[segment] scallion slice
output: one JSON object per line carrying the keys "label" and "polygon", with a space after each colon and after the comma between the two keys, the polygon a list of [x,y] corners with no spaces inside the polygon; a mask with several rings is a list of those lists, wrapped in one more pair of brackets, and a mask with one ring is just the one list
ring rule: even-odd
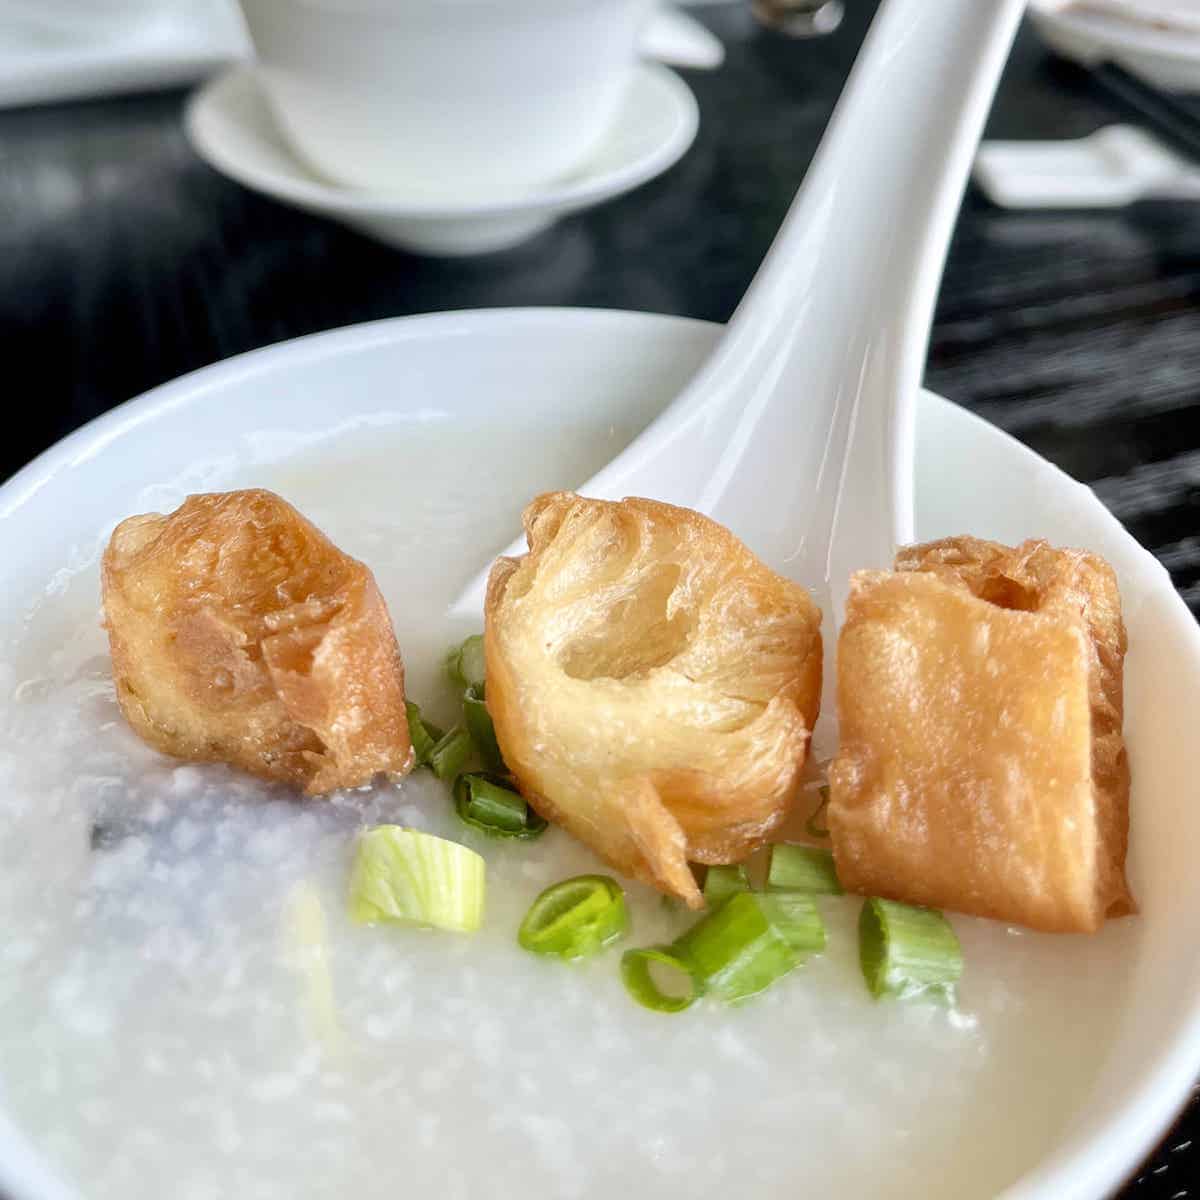
{"label": "scallion slice", "polygon": [[767,879],[768,890],[776,892],[799,892],[819,894],[841,894],[843,890],[838,880],[831,852],[827,849],[797,845],[781,844],[772,847]]}
{"label": "scallion slice", "polygon": [[521,795],[507,786],[503,779],[482,773],[467,773],[458,776],[454,786],[454,801],[457,814],[468,825],[492,836],[526,839],[536,838],[547,828],[547,822],[531,809]]}
{"label": "scallion slice", "polygon": [[804,957],[823,951],[826,945],[826,933],[819,911],[810,897],[803,894],[786,894],[764,895],[757,898],[763,911],[783,939]]}
{"label": "scallion slice", "polygon": [[448,781],[456,777],[472,753],[473,743],[470,734],[462,727],[456,727],[441,737],[429,753],[429,765],[437,778]]}
{"label": "scallion slice", "polygon": [[329,954],[324,905],[312,882],[302,881],[294,884],[284,901],[284,929],[289,963],[304,980],[303,1005],[311,1032],[335,1055],[343,1054],[346,1047],[345,1034],[339,1022],[329,964]]}
{"label": "scallion slice", "polygon": [[599,875],[583,875],[549,886],[537,897],[519,927],[518,942],[525,949],[535,953],[576,960],[592,955],[622,935],[628,923],[623,891],[611,877]]}
{"label": "scallion slice", "polygon": [[714,909],[736,892],[750,891],[750,883],[744,866],[740,865],[718,865],[708,867],[704,880],[703,895],[709,908]]}
{"label": "scallion slice", "polygon": [[955,984],[961,975],[963,967],[961,947],[952,927],[940,911],[873,897],[864,903],[859,919],[859,946],[861,967],[868,987],[876,998],[887,996],[903,997],[924,994],[949,1002],[953,1001]]}
{"label": "scallion slice", "polygon": [[690,965],[705,987],[727,1002],[745,999],[762,991],[797,966],[809,954],[824,949],[825,936],[823,924],[811,898],[801,894],[765,895],[740,891],[674,942],[675,952]]}
{"label": "scallion slice", "polygon": [[382,921],[429,926],[459,932],[476,931],[482,922],[485,894],[485,863],[482,857],[465,846],[411,829],[386,824],[365,832],[359,839],[351,873],[349,900],[350,916],[359,923]]}
{"label": "scallion slice", "polygon": [[465,797],[465,809],[464,818],[470,818],[475,824],[506,833],[518,833],[524,829],[527,816],[527,804],[519,794],[500,784],[477,775],[462,776],[462,790]]}
{"label": "scallion slice", "polygon": [[[627,950],[621,958],[621,977],[627,991],[641,1005],[656,1012],[673,1013],[685,1010],[702,994],[703,987],[690,964],[671,946],[657,946]],[[678,992],[664,990],[652,975],[651,967],[663,969],[681,986]]]}
{"label": "scallion slice", "polygon": [[453,683],[464,689],[474,687],[483,688],[485,679],[485,667],[484,640],[482,635],[473,635],[448,652],[445,662],[447,673]]}
{"label": "scallion slice", "polygon": [[444,736],[444,732],[424,719],[418,705],[410,701],[406,701],[406,710],[410,739],[414,752],[414,767],[430,763],[431,755],[437,744]]}
{"label": "scallion slice", "polygon": [[503,760],[497,740],[494,725],[486,705],[482,686],[472,686],[464,693],[463,704],[464,724],[469,732],[481,757],[488,768],[499,771],[503,766]]}

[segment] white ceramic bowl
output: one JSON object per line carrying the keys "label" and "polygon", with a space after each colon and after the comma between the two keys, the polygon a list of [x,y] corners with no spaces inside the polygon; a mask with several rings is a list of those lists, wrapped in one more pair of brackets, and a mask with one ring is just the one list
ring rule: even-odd
{"label": "white ceramic bowl", "polygon": [[[18,656],[32,595],[52,605],[69,572],[92,573],[106,533],[139,495],[167,505],[185,488],[211,484],[213,465],[234,464],[243,479],[348,428],[384,431],[400,417],[455,428],[498,410],[526,422],[549,418],[568,403],[602,427],[643,425],[680,388],[711,348],[718,331],[711,325],[643,314],[561,310],[503,310],[446,314],[372,324],[301,339],[226,361],[155,390],[72,434],[0,488],[0,552],[6,565],[6,586],[0,598],[0,644]],[[1105,1006],[1112,1038],[1093,1046],[1094,1081],[1066,1109],[1044,1114],[1063,1130],[1049,1151],[1030,1161],[1006,1155],[1006,1124],[1046,1103],[1042,1079],[1034,1068],[1007,1110],[959,1133],[978,1157],[978,1194],[991,1194],[998,1179],[1009,1185],[1006,1196],[1052,1200],[1101,1196],[1132,1168],[1177,1111],[1200,1064],[1200,873],[1195,868],[1200,816],[1193,794],[1200,753],[1191,725],[1200,705],[1200,632],[1161,568],[1085,489],[1002,433],[928,393],[921,400],[918,432],[917,531],[924,538],[966,531],[1010,541],[1038,534],[1103,553],[1121,579],[1131,646],[1127,667],[1127,729],[1134,781],[1130,874],[1142,914],[1114,924],[1098,940],[1041,942],[1068,954],[1102,944],[1114,947],[1103,974],[1074,986],[1043,1027],[1030,1031],[1049,1063],[1064,1031],[1080,1020],[1082,1004]],[[10,1107],[0,1107],[0,1185],[11,1200],[76,1200],[78,1191],[56,1183],[38,1148],[39,1130],[18,1128]],[[12,830],[0,828],[0,856],[9,870],[49,876],[55,864],[12,842]],[[862,1163],[871,1180],[861,1194],[888,1196],[894,1169],[864,1145]],[[797,1190],[823,1147],[805,1147],[805,1113],[795,1113]],[[642,1175],[629,1181],[629,1197],[659,1195],[662,1179]],[[133,1106],[120,1113],[122,1128],[137,1129],[156,1117]],[[0,985],[20,986],[12,965],[0,955]],[[553,1195],[551,1183],[534,1175],[529,1194]],[[786,1054],[766,1078],[787,1080]],[[447,1120],[454,1121],[455,1099],[447,1095]],[[780,470],[787,469],[787,447],[780,447]]]}

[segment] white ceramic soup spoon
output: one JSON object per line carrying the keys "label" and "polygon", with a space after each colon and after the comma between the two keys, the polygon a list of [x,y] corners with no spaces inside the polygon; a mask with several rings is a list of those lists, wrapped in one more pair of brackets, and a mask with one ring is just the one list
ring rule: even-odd
{"label": "white ceramic soup spoon", "polygon": [[[890,565],[896,545],[911,540],[915,402],[924,362],[936,292],[968,169],[1025,0],[885,0],[872,25],[813,162],[776,238],[713,354],[677,399],[618,456],[578,490],[599,498],[645,496],[699,509],[729,527],[772,566],[834,601],[835,612],[851,569]],[[455,613],[479,613],[486,576],[478,576],[461,596]]]}

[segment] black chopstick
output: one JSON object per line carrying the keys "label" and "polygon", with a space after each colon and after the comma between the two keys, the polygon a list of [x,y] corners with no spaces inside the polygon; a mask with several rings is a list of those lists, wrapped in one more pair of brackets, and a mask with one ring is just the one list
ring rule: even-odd
{"label": "black chopstick", "polygon": [[1151,125],[1162,138],[1176,149],[1194,159],[1200,160],[1200,118],[1181,102],[1144,81],[1115,62],[1106,61],[1093,70],[1093,76],[1103,88]]}

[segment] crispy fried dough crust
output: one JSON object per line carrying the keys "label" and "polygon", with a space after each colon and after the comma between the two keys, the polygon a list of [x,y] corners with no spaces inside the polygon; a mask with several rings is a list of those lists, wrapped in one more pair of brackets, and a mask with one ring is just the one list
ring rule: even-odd
{"label": "crispy fried dough crust", "polygon": [[820,614],[803,588],[773,573],[724,528],[696,512],[638,498],[608,503],[555,492],[534,499],[523,514],[529,550],[524,557],[498,560],[490,575],[485,609],[486,699],[506,762],[532,806],[589,845],[618,869],[699,907],[703,902],[688,864],[736,862],[761,845],[784,817],[792,800],[821,695]]}
{"label": "crispy fried dough crust", "polygon": [[386,607],[368,568],[342,552],[283,499],[263,489],[191,496],[174,513],[133,516],[116,527],[102,562],[102,589],[118,702],[134,731],[156,748],[182,759],[227,762],[261,776],[299,786],[311,795],[366,784],[379,772],[402,773],[410,768],[412,756],[405,711],[403,667]]}
{"label": "crispy fried dough crust", "polygon": [[1049,931],[1095,931],[1105,919],[1134,910],[1124,871],[1128,822],[1129,773],[1122,734],[1122,675],[1126,641],[1115,575],[1102,558],[1032,540],[1014,548],[961,536],[901,550],[894,571],[856,573],[838,646],[840,748],[831,771],[830,827],[839,877],[850,890],[981,915]]}

